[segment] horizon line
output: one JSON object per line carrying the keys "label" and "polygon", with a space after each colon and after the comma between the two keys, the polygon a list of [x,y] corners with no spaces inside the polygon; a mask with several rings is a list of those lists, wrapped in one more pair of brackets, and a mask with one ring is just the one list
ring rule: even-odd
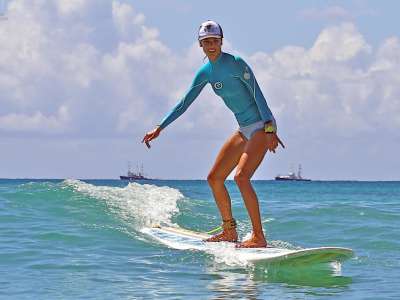
{"label": "horizon line", "polygon": [[[205,179],[199,179],[187,178],[183,179],[165,178],[154,178],[143,180],[122,180],[118,178],[45,178],[47,177],[39,178],[32,178],[26,177],[24,178],[20,177],[12,178],[0,177],[0,180],[60,180],[60,181],[69,179],[82,181],[89,180],[111,180],[125,182],[142,182],[147,183],[145,182],[160,181],[208,181]],[[311,181],[304,181],[307,182],[345,182],[343,181],[350,182],[400,182],[400,179],[385,180],[359,179],[311,179]],[[251,179],[251,181],[264,181],[283,182],[278,180],[272,179]],[[224,181],[234,181],[234,179],[227,179]]]}

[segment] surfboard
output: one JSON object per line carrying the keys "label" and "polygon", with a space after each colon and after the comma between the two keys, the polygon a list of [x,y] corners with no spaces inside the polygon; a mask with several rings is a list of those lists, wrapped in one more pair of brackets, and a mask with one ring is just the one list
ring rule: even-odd
{"label": "surfboard", "polygon": [[307,263],[305,264],[319,263],[342,262],[352,257],[354,253],[352,249],[340,247],[325,247],[294,249],[289,249],[277,247],[255,248],[235,248],[234,243],[222,242],[204,242],[204,240],[211,236],[205,233],[197,232],[178,227],[171,227],[158,226],[150,228],[143,228],[142,232],[150,236],[157,241],[171,248],[181,250],[192,250],[205,251],[214,250],[219,247],[233,251],[233,255],[239,259],[251,262],[285,262],[289,261],[299,263]]}

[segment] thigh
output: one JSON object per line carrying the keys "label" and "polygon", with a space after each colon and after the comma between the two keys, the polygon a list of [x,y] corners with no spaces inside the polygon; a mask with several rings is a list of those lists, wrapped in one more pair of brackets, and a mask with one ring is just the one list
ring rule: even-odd
{"label": "thigh", "polygon": [[246,139],[242,135],[242,134],[237,131],[226,141],[220,150],[215,161],[210,173],[211,176],[225,179],[232,171],[236,167],[243,152],[246,144]]}
{"label": "thigh", "polygon": [[251,178],[258,167],[262,161],[267,151],[267,144],[266,135],[263,130],[259,130],[254,133],[249,141],[247,142],[238,164],[237,167],[237,173],[241,173]]}

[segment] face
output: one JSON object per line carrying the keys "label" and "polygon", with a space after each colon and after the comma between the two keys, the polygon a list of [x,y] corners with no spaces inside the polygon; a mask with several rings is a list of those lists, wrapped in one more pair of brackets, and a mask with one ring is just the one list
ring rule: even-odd
{"label": "face", "polygon": [[219,38],[209,37],[211,38],[207,38],[200,41],[200,45],[203,49],[204,52],[211,61],[215,61],[219,56],[221,52],[222,40],[223,39]]}

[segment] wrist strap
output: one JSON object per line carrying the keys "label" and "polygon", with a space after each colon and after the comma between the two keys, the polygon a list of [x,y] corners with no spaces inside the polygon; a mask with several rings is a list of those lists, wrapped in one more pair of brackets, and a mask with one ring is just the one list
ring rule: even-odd
{"label": "wrist strap", "polygon": [[264,131],[267,133],[276,133],[276,128],[271,124],[266,125],[264,127]]}
{"label": "wrist strap", "polygon": [[233,218],[229,220],[223,220],[222,228],[227,229],[227,230],[236,228],[237,224],[236,225],[236,220]]}

